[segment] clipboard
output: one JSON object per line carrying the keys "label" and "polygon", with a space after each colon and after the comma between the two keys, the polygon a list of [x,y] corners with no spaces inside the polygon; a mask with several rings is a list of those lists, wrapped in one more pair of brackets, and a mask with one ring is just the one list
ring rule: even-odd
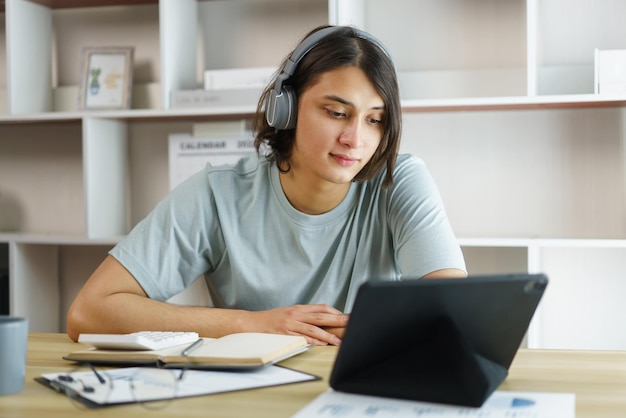
{"label": "clipboard", "polygon": [[320,380],[318,376],[275,365],[271,365],[266,367],[249,371],[225,371],[188,369],[184,370],[184,377],[173,390],[164,392],[147,391],[144,398],[131,388],[131,380],[139,373],[154,370],[162,372],[181,372],[177,370],[146,367],[132,367],[103,370],[97,372],[103,375],[113,384],[96,386],[90,379],[95,380],[94,372],[88,369],[72,374],[73,378],[89,385],[96,389],[92,391],[83,391],[80,386],[64,382],[59,376],[68,374],[67,370],[56,373],[46,373],[34,379],[36,382],[63,394],[89,408],[98,408],[125,404],[157,402],[189,397],[222,393]]}

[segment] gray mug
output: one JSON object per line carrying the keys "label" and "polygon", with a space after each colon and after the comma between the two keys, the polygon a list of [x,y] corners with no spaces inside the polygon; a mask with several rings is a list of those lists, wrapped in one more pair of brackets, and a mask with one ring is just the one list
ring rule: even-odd
{"label": "gray mug", "polygon": [[0,395],[9,395],[21,392],[24,386],[26,367],[26,359],[28,336],[28,320],[25,318],[6,316],[0,316]]}

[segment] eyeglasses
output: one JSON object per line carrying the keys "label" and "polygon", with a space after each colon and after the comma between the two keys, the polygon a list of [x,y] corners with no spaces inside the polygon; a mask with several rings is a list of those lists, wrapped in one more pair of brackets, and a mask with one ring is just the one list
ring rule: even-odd
{"label": "eyeglasses", "polygon": [[82,368],[78,368],[66,374],[59,374],[55,379],[50,382],[51,386],[60,392],[64,394],[71,400],[73,405],[81,409],[87,406],[94,407],[92,406],[104,405],[108,403],[109,396],[113,388],[113,381],[106,373],[97,371],[91,364],[86,366],[89,370]]}
{"label": "eyeglasses", "polygon": [[178,373],[176,370],[153,368],[139,368],[132,376],[128,382],[133,399],[146,408],[151,409],[160,409],[164,407],[177,396],[179,383],[183,378],[186,369],[181,369]]}
{"label": "eyeglasses", "polygon": [[154,368],[125,368],[108,371],[98,371],[89,363],[66,374],[59,374],[50,382],[51,386],[68,397],[74,406],[80,409],[114,404],[133,403],[139,403],[147,409],[161,409],[170,403],[177,395],[179,382],[184,378],[185,369],[177,370]]}

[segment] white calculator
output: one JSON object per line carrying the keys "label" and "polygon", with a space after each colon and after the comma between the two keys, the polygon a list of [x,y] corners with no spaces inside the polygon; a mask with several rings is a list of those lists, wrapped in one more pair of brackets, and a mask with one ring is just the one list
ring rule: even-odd
{"label": "white calculator", "polygon": [[193,343],[199,338],[198,333],[194,332],[158,331],[142,331],[126,334],[80,334],[77,342],[90,345],[99,349],[116,350],[158,350],[175,346]]}

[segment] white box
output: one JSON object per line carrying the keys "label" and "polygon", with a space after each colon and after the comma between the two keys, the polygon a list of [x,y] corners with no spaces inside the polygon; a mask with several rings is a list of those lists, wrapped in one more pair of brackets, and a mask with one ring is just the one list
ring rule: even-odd
{"label": "white box", "polygon": [[620,50],[603,50],[595,49],[595,94],[626,94],[626,49]]}
{"label": "white box", "polygon": [[217,137],[226,136],[230,137],[235,136],[250,136],[252,135],[247,127],[245,119],[238,119],[240,120],[217,121],[194,123],[192,127],[192,133],[194,137]]}
{"label": "white box", "polygon": [[205,71],[204,76],[204,89],[209,90],[236,89],[257,89],[260,91],[268,85],[277,70],[275,67],[257,67],[253,68],[242,68],[232,69],[210,70]]}

